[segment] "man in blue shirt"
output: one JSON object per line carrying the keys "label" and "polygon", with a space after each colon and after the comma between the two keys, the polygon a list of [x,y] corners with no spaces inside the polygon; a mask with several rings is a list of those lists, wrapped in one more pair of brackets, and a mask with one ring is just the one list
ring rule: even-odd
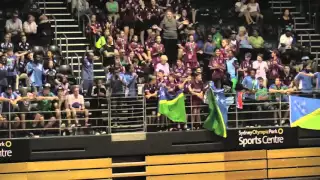
{"label": "man in blue shirt", "polygon": [[232,81],[232,90],[235,91],[235,88],[238,81],[237,75],[236,71],[239,66],[237,60],[238,59],[234,57],[234,55],[233,51],[228,51],[228,60],[226,61],[227,71],[228,72],[230,76],[230,80]]}
{"label": "man in blue shirt", "polygon": [[[20,120],[19,116],[14,112],[19,112],[16,105],[18,100],[20,100],[20,96],[17,93],[13,92],[12,86],[10,85],[7,86],[6,91],[1,93],[1,99],[3,100],[2,109],[2,117],[10,121],[14,120],[13,126],[14,128],[18,128],[20,124]],[[25,126],[26,125],[22,126],[25,127]],[[10,116],[9,115],[10,112]],[[10,119],[8,118],[10,117]],[[24,121],[23,123],[25,123]]]}
{"label": "man in blue shirt", "polygon": [[125,67],[126,71],[125,75],[124,76],[124,80],[126,84],[126,93],[125,91],[126,96],[131,97],[129,96],[134,97],[137,95],[136,85],[136,81],[138,76],[134,71],[134,67],[130,64]]}
{"label": "man in blue shirt", "polygon": [[27,73],[30,79],[30,85],[36,87],[38,91],[43,85],[44,75],[44,68],[42,64],[40,63],[41,57],[40,55],[36,55],[35,59],[33,59],[33,53],[30,53],[29,56],[30,61],[27,65]]}
{"label": "man in blue shirt", "polygon": [[88,91],[91,87],[92,89],[94,77],[94,68],[93,70],[94,64],[93,65],[94,54],[92,53],[88,53],[86,57],[85,56],[82,62],[82,75],[83,85],[83,89],[85,92],[89,92]]}
{"label": "man in blue shirt", "polygon": [[257,72],[253,69],[251,69],[249,75],[248,75],[243,79],[242,84],[248,91],[246,93],[244,97],[247,99],[253,99],[251,100],[255,99],[255,92],[258,86],[258,82],[255,77],[256,73]]}
{"label": "man in blue shirt", "polygon": [[312,81],[312,76],[313,76],[311,72],[311,68],[307,66],[306,66],[301,72],[297,74],[294,80],[295,82],[296,87],[300,90],[305,93],[311,93],[313,88]]}

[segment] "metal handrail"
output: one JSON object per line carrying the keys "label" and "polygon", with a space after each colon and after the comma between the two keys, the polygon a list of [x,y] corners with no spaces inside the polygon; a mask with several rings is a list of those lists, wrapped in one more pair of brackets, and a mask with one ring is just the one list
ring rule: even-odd
{"label": "metal handrail", "polygon": [[81,63],[79,55],[76,53],[75,54],[76,58],[77,56],[78,64],[77,62],[78,66],[78,79],[77,77],[78,81],[78,84],[81,84],[81,72],[80,65]]}
{"label": "metal handrail", "polygon": [[53,18],[55,27],[54,30],[55,28],[55,34],[54,32],[55,36],[55,45],[57,45],[57,23],[56,19],[54,15],[49,15]]}
{"label": "metal handrail", "polygon": [[[83,34],[85,37],[86,33],[85,35],[86,31],[85,30],[86,26],[84,18],[82,22],[83,22]],[[86,17],[89,23],[90,24],[91,24],[91,20],[89,16],[86,14],[84,14],[84,17]]]}
{"label": "metal handrail", "polygon": [[[302,31],[305,32],[307,35],[308,33],[309,41],[309,45],[311,51],[311,44],[312,46],[311,39],[311,34],[307,31]],[[300,42],[301,46],[303,46],[302,41],[302,36],[300,36]]]}
{"label": "metal handrail", "polygon": [[44,3],[44,14],[46,14],[46,0],[42,0]]}
{"label": "metal handrail", "polygon": [[69,58],[69,53],[68,40],[67,36],[64,34],[61,35],[64,36],[66,43],[66,52],[67,62],[69,65],[68,56]]}

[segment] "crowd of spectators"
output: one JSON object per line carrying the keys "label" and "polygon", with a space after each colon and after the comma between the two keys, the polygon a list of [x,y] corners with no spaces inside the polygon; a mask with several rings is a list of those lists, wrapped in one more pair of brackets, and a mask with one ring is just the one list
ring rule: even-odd
{"label": "crowd of spectators", "polygon": [[[287,8],[280,18],[282,34],[279,41],[279,46],[273,49],[265,49],[265,41],[259,32],[259,23],[264,17],[260,10],[259,4],[254,0],[236,2],[234,9],[248,23],[238,27],[221,30],[219,22],[214,23],[208,27],[196,22],[198,10],[193,7],[190,0],[166,1],[121,0],[117,1],[111,0],[107,1],[81,0],[79,6],[72,0],[72,11],[90,15],[91,19],[86,28],[86,34],[91,43],[92,53],[86,53],[82,61],[82,81],[81,88],[75,86],[70,90],[67,76],[58,72],[59,63],[55,54],[49,50],[43,55],[32,51],[32,47],[37,46],[48,47],[52,39],[52,33],[48,19],[45,15],[41,15],[37,26],[34,16],[29,15],[27,21],[22,24],[16,12],[6,23],[6,34],[1,44],[0,81],[1,101],[3,101],[0,126],[7,128],[9,120],[15,119],[14,127],[26,128],[25,118],[33,119],[32,127],[40,126],[46,128],[52,127],[63,115],[68,121],[63,127],[82,126],[78,119],[78,113],[85,119],[83,126],[90,126],[89,113],[85,106],[83,96],[79,94],[79,89],[86,96],[105,98],[109,95],[116,97],[136,97],[140,92],[139,86],[144,85],[144,94],[148,103],[156,101],[159,87],[165,86],[172,93],[182,89],[187,94],[191,94],[192,113],[197,114],[201,113],[199,106],[203,103],[206,84],[212,80],[217,88],[224,88],[227,93],[243,92],[244,101],[251,102],[288,101],[287,95],[296,91],[310,92],[313,88],[313,78],[317,79],[316,88],[320,79],[318,73],[313,74],[313,63],[307,54],[297,55],[296,38],[293,32],[292,18]],[[94,82],[94,63],[101,60],[105,71],[105,79]],[[190,119],[198,124],[192,128],[199,129],[201,123],[200,115],[195,115]],[[275,109],[280,107],[269,105],[261,105],[253,108],[268,109]],[[285,119],[289,115],[279,115],[284,121],[274,121],[276,125],[289,123]],[[27,113],[23,114],[6,116],[8,111],[13,112],[18,111]],[[26,115],[32,109],[40,112],[33,115]],[[100,108],[101,104],[99,99],[93,107]],[[30,87],[31,91],[18,91],[25,87]],[[32,106],[34,100],[39,106]]]}

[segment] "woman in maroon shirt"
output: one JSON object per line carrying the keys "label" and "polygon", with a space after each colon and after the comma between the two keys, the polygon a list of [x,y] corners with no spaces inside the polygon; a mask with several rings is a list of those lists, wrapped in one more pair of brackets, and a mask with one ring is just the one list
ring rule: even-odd
{"label": "woman in maroon shirt", "polygon": [[222,82],[225,75],[225,71],[226,69],[224,57],[221,52],[220,49],[216,49],[215,54],[215,55],[211,61],[209,63],[209,67],[212,71],[212,79],[214,82],[217,88],[221,88],[222,86]]}
{"label": "woman in maroon shirt", "polygon": [[201,125],[201,119],[200,115],[201,107],[200,107],[203,101],[204,93],[204,84],[202,80],[202,75],[200,74],[195,74],[194,80],[193,80],[189,86],[189,91],[191,94],[191,107],[192,111],[191,122],[194,124],[193,129],[200,129]]}

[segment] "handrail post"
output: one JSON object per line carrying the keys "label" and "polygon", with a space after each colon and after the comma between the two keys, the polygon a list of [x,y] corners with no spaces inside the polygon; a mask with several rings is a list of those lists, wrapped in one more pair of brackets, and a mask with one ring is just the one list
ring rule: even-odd
{"label": "handrail post", "polygon": [[78,84],[81,84],[81,74],[80,71],[81,73],[80,68],[80,62],[81,64],[80,59],[77,53],[74,54],[76,55],[78,62],[78,74],[77,78],[78,80]]}
{"label": "handrail post", "polygon": [[109,96],[107,100],[108,104],[108,133],[111,134],[112,132],[112,125],[111,122],[112,124],[111,120],[112,116],[111,115],[111,95],[109,91]]}
{"label": "handrail post", "polygon": [[71,57],[71,69],[73,74],[74,70],[74,66],[73,68],[74,64],[73,57]]}
{"label": "handrail post", "polygon": [[46,0],[43,0],[44,4],[44,14],[46,14]]}
{"label": "handrail post", "polygon": [[77,13],[78,23],[80,19],[80,15],[79,11],[80,7],[79,0],[77,0]]}
{"label": "handrail post", "polygon": [[57,45],[57,23],[56,19],[54,15],[51,15],[54,21],[55,29],[54,27],[55,31],[55,45]]}
{"label": "handrail post", "polygon": [[68,44],[68,39],[66,35],[65,34],[61,34],[64,36],[66,43],[66,52],[67,62],[69,65],[69,59],[68,61],[69,54],[68,49],[69,51]]}
{"label": "handrail post", "polygon": [[143,96],[143,118],[144,128],[144,132],[147,132],[147,120],[148,118],[146,116],[146,99],[144,95]]}
{"label": "handrail post", "polygon": [[238,114],[238,109],[237,105],[238,101],[237,103],[238,99],[237,94],[236,92],[235,99],[236,100],[235,103],[236,101],[235,108],[236,122],[236,128],[240,127],[239,126],[239,122],[238,117],[239,119]]}

